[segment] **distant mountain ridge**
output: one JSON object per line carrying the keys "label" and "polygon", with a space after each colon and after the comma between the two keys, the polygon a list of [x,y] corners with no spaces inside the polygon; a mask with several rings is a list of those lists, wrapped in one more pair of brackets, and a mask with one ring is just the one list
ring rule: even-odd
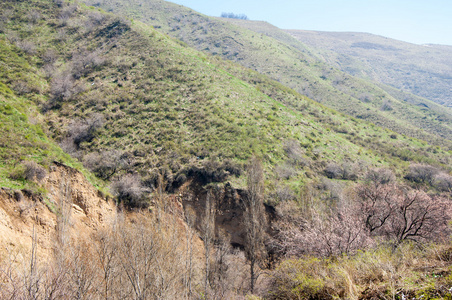
{"label": "distant mountain ridge", "polygon": [[339,32],[326,32],[299,30],[284,30],[313,49],[327,63],[352,75],[380,82],[431,100],[446,106],[452,106],[452,46],[428,44],[424,45],[417,45],[367,33]]}

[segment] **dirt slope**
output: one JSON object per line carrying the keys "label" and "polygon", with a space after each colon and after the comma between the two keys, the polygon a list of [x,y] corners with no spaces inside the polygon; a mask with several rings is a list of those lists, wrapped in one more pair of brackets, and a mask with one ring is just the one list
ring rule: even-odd
{"label": "dirt slope", "polygon": [[28,253],[32,246],[33,231],[35,232],[37,247],[37,252],[40,258],[44,259],[50,255],[57,239],[61,237],[62,232],[67,233],[66,237],[87,236],[103,226],[108,226],[116,217],[116,207],[114,203],[100,196],[98,192],[84,177],[81,173],[69,167],[59,164],[54,164],[47,176],[43,181],[43,185],[48,192],[45,198],[32,195],[26,191],[14,191],[7,189],[0,189],[0,259],[9,254],[14,255],[21,253]]}

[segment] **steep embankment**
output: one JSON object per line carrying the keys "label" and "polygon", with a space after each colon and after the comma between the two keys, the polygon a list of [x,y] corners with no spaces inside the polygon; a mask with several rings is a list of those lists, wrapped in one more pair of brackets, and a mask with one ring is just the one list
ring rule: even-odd
{"label": "steep embankment", "polygon": [[100,195],[98,190],[91,185],[79,171],[58,163],[52,165],[49,172],[39,185],[47,190],[46,195],[36,195],[27,190],[13,190],[5,188],[0,189],[0,257],[7,260],[8,255],[19,255],[23,256],[29,254],[33,246],[35,247],[40,261],[46,261],[51,258],[57,245],[62,239],[71,240],[90,236],[96,231],[113,226],[117,216],[117,209],[115,203]]}

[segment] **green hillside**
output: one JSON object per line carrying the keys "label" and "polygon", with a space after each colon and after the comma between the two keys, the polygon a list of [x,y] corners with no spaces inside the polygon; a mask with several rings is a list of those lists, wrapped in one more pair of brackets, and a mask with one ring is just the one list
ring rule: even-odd
{"label": "green hillside", "polygon": [[[21,50],[6,40],[4,34],[0,38],[0,162],[0,186],[15,189],[26,189],[36,192],[41,192],[38,184],[34,182],[43,176],[52,162],[57,161],[76,168],[83,171],[82,165],[62,151],[60,147],[46,135],[44,120],[37,106],[45,100],[44,92],[48,87],[48,82],[39,76],[40,72],[35,64],[37,60],[24,54]],[[93,183],[97,182],[91,177]]]}
{"label": "green hillside", "polygon": [[232,19],[226,19],[207,17],[187,8],[164,1],[131,1],[124,4],[120,1],[106,0],[104,1],[87,1],[88,4],[98,6],[104,9],[142,21],[200,50],[237,62],[246,67],[267,75],[298,92],[332,108],[358,118],[366,120],[397,132],[426,140],[435,144],[442,145],[441,138],[452,139],[452,116],[449,110],[429,109],[432,103],[426,99],[427,107],[414,105],[394,97],[381,88],[367,81],[353,77],[325,63],[304,45],[288,34],[266,23]]}
{"label": "green hillside", "polygon": [[[189,175],[204,170],[210,175],[209,180],[223,180],[227,174],[240,174],[241,165],[253,154],[263,157],[271,178],[283,178],[292,182],[298,182],[319,172],[330,162],[344,163],[353,162],[359,171],[374,165],[389,165],[407,166],[406,161],[418,161],[441,165],[448,164],[449,153],[413,139],[343,115],[326,108],[256,72],[191,49],[144,24],[106,14],[95,9],[74,4],[58,4],[42,1],[24,3],[8,2],[2,4],[4,11],[8,11],[9,22],[2,23],[3,42],[31,64],[30,68],[18,69],[4,81],[11,89],[39,106],[51,137],[60,143],[64,150],[81,161],[104,180],[113,180],[122,174],[135,173],[150,187],[155,185],[157,173],[163,173],[169,184],[182,184]],[[291,165],[286,146],[296,140],[297,160],[304,162]],[[33,89],[29,80],[14,80],[15,76],[34,76],[41,86],[40,90]],[[281,169],[287,169],[287,175],[280,177]]]}

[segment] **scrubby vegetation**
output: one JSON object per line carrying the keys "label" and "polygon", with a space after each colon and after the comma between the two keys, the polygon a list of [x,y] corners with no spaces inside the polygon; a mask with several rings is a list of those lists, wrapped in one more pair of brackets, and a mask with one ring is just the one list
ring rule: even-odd
{"label": "scrubby vegetation", "polygon": [[[395,122],[398,117],[379,119],[394,122],[394,131],[345,115],[312,100],[262,74],[216,56],[199,52],[145,24],[75,2],[34,0],[25,2],[5,1],[0,4],[0,121],[0,185],[11,189],[21,199],[20,193],[46,195],[43,185],[54,161],[79,169],[96,185],[109,188],[121,213],[111,227],[85,239],[56,237],[53,256],[47,262],[40,261],[33,252],[25,268],[18,269],[15,252],[0,258],[0,297],[43,298],[227,299],[256,295],[271,299],[378,299],[412,297],[450,297],[450,201],[452,182],[450,164],[452,144],[446,134],[433,137],[414,127]],[[353,89],[363,106],[385,114],[405,107],[393,99],[383,107],[385,95],[375,101],[375,88],[363,83],[357,87],[351,77],[336,77],[337,71],[331,70],[320,75],[335,85]],[[247,36],[254,34],[263,41],[252,45],[259,47],[273,43],[271,39],[248,31],[240,31]],[[450,123],[430,123],[446,132]],[[193,13],[190,18],[197,16],[209,24],[211,20]],[[64,217],[64,210],[56,210],[59,220]],[[227,23],[211,23],[225,28],[231,30]],[[151,5],[164,6],[163,2],[151,1]],[[431,144],[415,137],[428,137]],[[182,25],[185,17],[175,16]]]}

